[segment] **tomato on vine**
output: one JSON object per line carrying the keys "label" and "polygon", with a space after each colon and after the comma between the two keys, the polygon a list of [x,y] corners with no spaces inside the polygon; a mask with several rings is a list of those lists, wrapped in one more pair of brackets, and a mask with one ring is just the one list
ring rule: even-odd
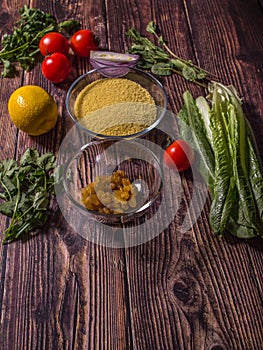
{"label": "tomato on vine", "polygon": [[179,172],[182,171],[186,170],[192,165],[194,158],[194,151],[190,144],[184,140],[176,140],[165,150],[164,155],[164,161],[166,165],[172,169],[178,170]]}
{"label": "tomato on vine", "polygon": [[42,74],[50,81],[54,83],[58,83],[62,82],[68,78],[70,74],[71,70],[71,66],[69,60],[64,54],[56,52],[46,57],[42,63]]}
{"label": "tomato on vine", "polygon": [[43,56],[46,56],[50,54],[58,52],[67,55],[70,47],[68,40],[64,35],[57,32],[51,32],[46,34],[40,39],[39,46],[40,51]]}
{"label": "tomato on vine", "polygon": [[80,30],[73,34],[70,40],[70,45],[73,51],[77,56],[89,58],[91,49],[92,50],[98,50],[99,42],[99,38],[95,36],[93,32],[89,30],[83,29],[84,30]]}

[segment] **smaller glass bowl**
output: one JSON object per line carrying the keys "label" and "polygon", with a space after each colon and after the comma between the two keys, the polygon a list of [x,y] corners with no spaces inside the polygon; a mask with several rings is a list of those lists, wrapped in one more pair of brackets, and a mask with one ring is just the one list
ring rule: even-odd
{"label": "smaller glass bowl", "polygon": [[[126,67],[106,66],[96,69],[94,69],[81,76],[73,82],[66,95],[66,108],[69,115],[76,125],[93,137],[101,138],[128,139],[142,136],[149,132],[159,124],[165,114],[167,107],[167,95],[161,83],[155,77],[148,73],[139,69],[132,67]],[[153,122],[147,127],[139,132],[128,134],[115,136],[113,135],[107,135],[90,130],[85,126],[83,126],[76,116],[74,109],[75,101],[82,90],[88,85],[100,79],[108,79],[111,78],[118,78],[130,80],[140,85],[147,90],[154,100],[156,108],[156,116]],[[107,108],[106,111],[101,113],[101,119],[107,114]],[[139,108],[147,104],[137,103]],[[131,108],[136,107],[135,103],[131,103]],[[113,122],[115,122],[115,116],[113,116]]]}
{"label": "smaller glass bowl", "polygon": [[[96,140],[85,145],[73,156],[68,160],[65,166],[63,178],[63,184],[66,194],[75,208],[86,217],[97,220],[106,224],[112,224],[125,223],[143,215],[151,206],[162,193],[162,174],[158,159],[154,153],[146,147],[135,140],[121,140],[110,139],[106,140]],[[99,176],[111,176],[116,170],[123,170],[126,176],[137,189],[137,204],[135,208],[131,208],[126,212],[119,214],[113,214],[99,213],[94,210],[90,210],[86,208],[81,199],[81,189],[94,181]],[[98,192],[97,195],[100,199]]]}

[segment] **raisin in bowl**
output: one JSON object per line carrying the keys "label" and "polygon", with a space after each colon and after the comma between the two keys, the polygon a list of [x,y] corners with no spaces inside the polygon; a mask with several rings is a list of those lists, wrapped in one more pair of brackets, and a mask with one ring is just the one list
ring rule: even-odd
{"label": "raisin in bowl", "polygon": [[128,222],[142,215],[147,211],[160,195],[162,190],[162,172],[157,156],[146,146],[137,139],[129,140],[104,139],[93,141],[85,145],[75,154],[68,160],[65,166],[63,178],[63,185],[67,196],[70,202],[83,216],[91,218],[107,224],[115,224]]}

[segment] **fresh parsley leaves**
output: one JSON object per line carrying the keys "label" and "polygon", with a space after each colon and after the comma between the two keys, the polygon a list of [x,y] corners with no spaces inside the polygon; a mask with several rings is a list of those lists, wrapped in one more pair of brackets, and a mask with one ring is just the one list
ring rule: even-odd
{"label": "fresh parsley leaves", "polygon": [[19,163],[13,159],[5,159],[0,162],[0,212],[10,218],[10,222],[9,226],[4,232],[3,243],[8,243],[21,238],[26,238],[26,234],[30,231],[36,228],[42,227],[47,221],[49,212],[50,200],[54,192],[54,186],[56,173],[55,166],[55,157],[53,153],[46,153],[42,155],[35,149],[29,147],[22,156]]}
{"label": "fresh parsley leaves", "polygon": [[30,70],[36,63],[40,57],[39,52],[39,41],[46,33],[54,31],[63,31],[70,32],[79,28],[80,23],[74,20],[70,20],[59,23],[56,20],[52,15],[35,8],[29,8],[26,4],[23,8],[19,9],[20,19],[14,29],[12,34],[7,34],[3,35],[1,43],[2,47],[0,54],[0,64],[4,65],[1,75],[4,77],[13,77],[16,73],[16,62],[25,70]]}

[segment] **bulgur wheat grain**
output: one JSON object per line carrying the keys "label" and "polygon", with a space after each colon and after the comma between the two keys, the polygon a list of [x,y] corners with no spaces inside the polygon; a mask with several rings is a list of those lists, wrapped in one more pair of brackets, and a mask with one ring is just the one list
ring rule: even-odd
{"label": "bulgur wheat grain", "polygon": [[88,85],[81,91],[76,100],[74,108],[76,117],[81,125],[94,132],[111,136],[122,136],[136,133],[150,126],[156,120],[156,108],[154,100],[148,91],[136,82],[127,79],[115,78],[101,79]]}

